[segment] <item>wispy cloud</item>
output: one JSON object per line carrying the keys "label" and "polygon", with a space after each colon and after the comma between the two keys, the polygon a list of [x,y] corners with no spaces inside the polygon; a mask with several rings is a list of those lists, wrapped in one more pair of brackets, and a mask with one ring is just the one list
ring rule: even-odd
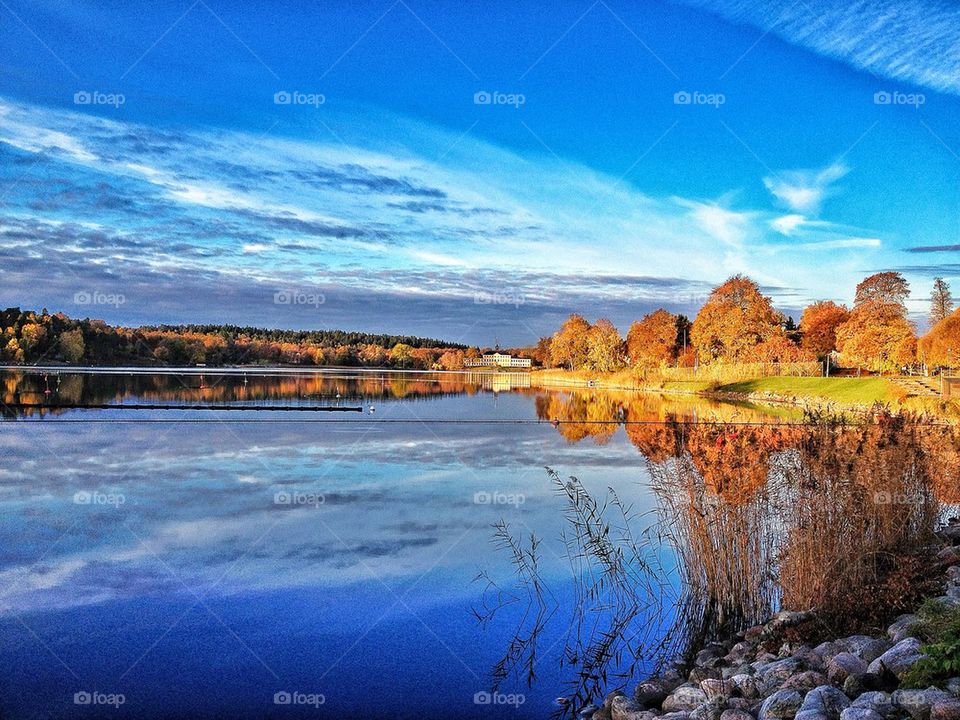
{"label": "wispy cloud", "polygon": [[[819,170],[798,170],[786,171],[764,178],[764,185],[781,204],[797,213],[818,214],[825,198],[834,190],[831,186],[848,173],[849,169],[843,164],[835,163]],[[791,230],[795,230],[801,223],[793,216],[787,216],[786,226]]]}
{"label": "wispy cloud", "polygon": [[960,7],[935,0],[880,0],[852,3],[845,0],[812,0],[808,3],[789,0],[690,0],[689,4],[704,7],[737,22],[745,22],[823,55],[843,61],[858,69],[865,70],[890,79],[904,81],[960,95],[960,55],[956,50],[960,43]]}

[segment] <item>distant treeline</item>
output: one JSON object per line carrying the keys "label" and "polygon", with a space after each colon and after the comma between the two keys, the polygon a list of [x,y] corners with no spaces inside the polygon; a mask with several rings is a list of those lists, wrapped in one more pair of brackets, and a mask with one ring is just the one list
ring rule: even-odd
{"label": "distant treeline", "polygon": [[0,312],[0,361],[11,364],[149,365],[154,364],[175,366],[268,364],[360,366],[424,369],[459,369],[465,358],[480,357],[479,349],[430,338],[333,330],[279,330],[229,325],[165,325],[130,328],[110,325],[101,320],[71,318],[63,314],[9,308]]}

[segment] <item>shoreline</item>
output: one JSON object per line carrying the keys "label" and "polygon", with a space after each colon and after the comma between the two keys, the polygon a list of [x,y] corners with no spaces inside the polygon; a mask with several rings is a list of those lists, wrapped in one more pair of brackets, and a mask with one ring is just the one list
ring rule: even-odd
{"label": "shoreline", "polygon": [[[531,386],[547,388],[575,388],[639,392],[664,395],[693,396],[716,401],[793,407],[811,411],[838,410],[865,414],[877,410],[878,404],[894,411],[924,412],[937,414],[945,417],[960,416],[960,407],[955,401],[946,401],[938,397],[907,395],[850,402],[811,393],[780,393],[767,390],[745,392],[722,389],[781,378],[788,380],[793,376],[783,376],[725,383],[714,381],[628,381],[615,375],[599,375],[585,378],[569,371],[551,369],[531,371]],[[864,380],[880,380],[885,383],[892,382],[892,378],[842,378],[815,378],[826,383],[838,382],[860,383]],[[803,382],[809,378],[792,378]],[[677,387],[686,384],[693,387]]]}
{"label": "shoreline", "polygon": [[[629,697],[620,688],[609,693],[600,704],[574,710],[577,720],[960,720],[960,668],[955,668],[927,687],[908,687],[927,657],[929,638],[924,643],[924,619],[917,613],[920,604],[900,616],[881,632],[830,637],[815,646],[803,639],[803,628],[816,626],[817,611],[781,611],[764,623],[706,645],[687,669],[673,669],[639,682]],[[960,622],[960,518],[953,518],[937,533],[937,544],[930,556],[929,572],[939,578],[943,595],[924,598],[924,608],[933,603]]]}

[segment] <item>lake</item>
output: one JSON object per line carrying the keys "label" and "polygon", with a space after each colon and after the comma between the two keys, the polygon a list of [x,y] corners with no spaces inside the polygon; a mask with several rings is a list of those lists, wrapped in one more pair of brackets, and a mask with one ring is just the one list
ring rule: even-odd
{"label": "lake", "polygon": [[[797,585],[768,583],[772,547],[764,538],[786,522],[777,507],[803,508],[802,482],[777,495],[766,491],[774,462],[783,478],[802,466],[805,477],[817,474],[828,454],[818,449],[816,462],[803,453],[808,432],[798,411],[594,390],[532,388],[525,374],[219,371],[192,372],[3,372],[1,389],[5,422],[0,423],[0,717],[236,718],[331,717],[396,718],[547,718],[673,659],[717,628],[754,622],[799,589]],[[893,477],[937,451],[955,462],[955,446],[939,435],[928,444],[914,436],[891,455],[888,429],[831,444],[832,452],[880,458]],[[930,511],[926,487],[871,486],[872,512],[896,505],[902,493],[921,514]],[[734,589],[719,587],[712,564],[732,557],[755,564]],[[663,536],[664,521],[683,516],[682,531]],[[705,578],[706,597],[691,592],[692,576]],[[792,550],[797,536],[787,534],[773,548]],[[711,521],[698,527],[689,505]],[[938,455],[939,471],[955,468]]]}

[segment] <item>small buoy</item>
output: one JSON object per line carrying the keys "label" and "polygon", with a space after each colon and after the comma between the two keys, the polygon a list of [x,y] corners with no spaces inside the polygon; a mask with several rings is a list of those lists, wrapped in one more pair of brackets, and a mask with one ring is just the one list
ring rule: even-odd
{"label": "small buoy", "polygon": [[372,414],[373,413],[375,412],[375,408],[374,406],[370,406],[368,412]]}

